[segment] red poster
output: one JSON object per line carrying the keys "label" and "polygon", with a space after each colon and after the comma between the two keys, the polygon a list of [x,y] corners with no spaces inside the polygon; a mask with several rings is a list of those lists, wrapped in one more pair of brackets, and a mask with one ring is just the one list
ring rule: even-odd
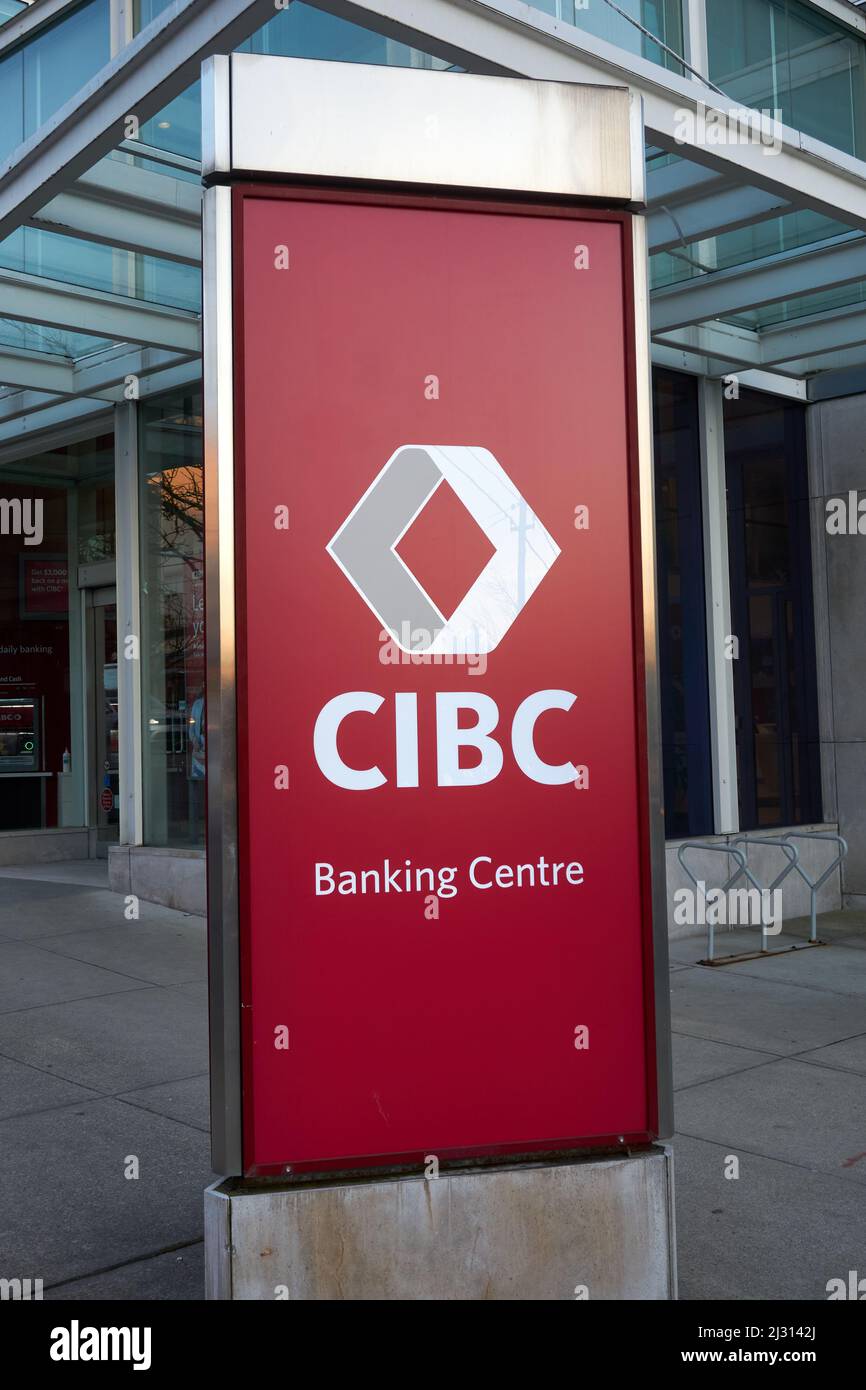
{"label": "red poster", "polygon": [[21,594],[20,617],[25,619],[66,615],[68,608],[68,565],[65,555],[30,555],[20,554]]}
{"label": "red poster", "polygon": [[325,198],[259,188],[238,192],[235,279],[238,589],[239,844],[246,1172],[365,1166],[467,1155],[562,1150],[652,1136],[656,1130],[640,641],[630,371],[628,218],[610,214]]}

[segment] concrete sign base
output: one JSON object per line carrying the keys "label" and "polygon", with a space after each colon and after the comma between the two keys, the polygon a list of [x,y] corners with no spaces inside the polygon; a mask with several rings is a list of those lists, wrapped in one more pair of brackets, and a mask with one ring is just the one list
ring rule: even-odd
{"label": "concrete sign base", "polygon": [[215,1300],[664,1300],[676,1298],[672,1153],[659,1146],[629,1155],[569,1162],[474,1168],[427,1178],[423,1176],[259,1186],[226,1179],[205,1191],[206,1297]]}

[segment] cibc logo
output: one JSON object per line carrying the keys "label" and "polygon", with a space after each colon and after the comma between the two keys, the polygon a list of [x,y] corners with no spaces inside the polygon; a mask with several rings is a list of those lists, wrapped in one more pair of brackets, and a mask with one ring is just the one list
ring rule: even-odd
{"label": "cibc logo", "polygon": [[[491,452],[479,446],[405,445],[396,450],[328,544],[329,554],[400,649],[422,657],[494,652],[561,553],[558,545]],[[493,546],[492,556],[449,618],[442,612],[397,552],[400,541],[440,486],[448,484]],[[481,692],[438,692],[435,697],[438,786],[478,786],[496,779],[504,764],[504,752],[494,733],[499,723],[499,709],[493,698]],[[388,781],[378,766],[355,769],[344,762],[338,748],[341,724],[352,714],[376,715],[385,701],[377,692],[356,690],[335,696],[321,710],[314,729],[314,752],[320,770],[335,786],[354,791],[375,789]],[[570,760],[554,765],[542,761],[535,750],[534,731],[539,715],[550,710],[568,711],[578,697],[570,691],[553,689],[534,692],[520,702],[512,718],[510,743],[517,767],[531,780],[548,785],[574,783],[580,771]],[[395,781],[398,788],[419,786],[417,694],[401,691],[394,696]],[[480,757],[471,768],[460,765],[460,748],[472,747]],[[474,725],[462,728],[460,718],[465,711],[475,716]]]}
{"label": "cibc logo", "polygon": [[[408,445],[396,450],[326,548],[400,649],[421,653],[490,653],[496,648],[561,552],[558,546],[490,451],[479,447]],[[490,542],[495,552],[449,619],[445,617],[396,551],[401,540],[442,483],[448,483]]]}

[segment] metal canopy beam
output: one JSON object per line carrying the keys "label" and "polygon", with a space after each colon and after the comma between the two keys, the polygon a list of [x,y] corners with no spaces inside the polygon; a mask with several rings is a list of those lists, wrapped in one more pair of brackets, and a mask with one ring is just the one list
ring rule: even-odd
{"label": "metal canopy beam", "polygon": [[790,252],[744,265],[707,273],[654,292],[652,304],[653,333],[664,333],[668,330],[732,315],[765,305],[800,296],[816,289],[828,289],[866,279],[866,237],[855,237],[808,250]]}
{"label": "metal canopy beam", "polygon": [[792,210],[790,203],[778,195],[757,188],[725,187],[716,194],[678,205],[652,206],[648,220],[649,249],[651,253],[663,252],[782,215]]}
{"label": "metal canopy beam", "polygon": [[[85,418],[103,419],[110,423],[112,416],[112,407],[104,402],[83,397],[72,400],[65,400],[34,415],[24,414],[10,421],[0,424],[0,451],[4,446],[20,443],[30,448],[31,438],[37,431],[44,432],[60,427],[66,432],[75,422]],[[39,451],[34,447],[33,452]]]}
{"label": "metal canopy beam", "polygon": [[[708,377],[728,375],[734,368],[722,374],[712,358],[706,358],[698,352],[653,342],[651,346],[651,355],[653,364],[694,375]],[[807,383],[794,377],[757,369],[735,369],[740,386],[801,400],[807,400]]]}
{"label": "metal canopy beam", "polygon": [[43,409],[48,408],[61,404],[65,397],[31,390],[23,390],[0,395],[0,424],[13,420],[23,415],[30,415]]}
{"label": "metal canopy beam", "polygon": [[64,11],[73,9],[74,0],[41,0],[41,4],[30,6],[7,20],[0,30],[0,58],[8,50],[35,35],[37,31],[46,27],[56,20],[63,18]]}
{"label": "metal canopy beam", "polygon": [[[0,424],[25,414],[30,415],[62,403],[63,399],[83,397],[110,402],[122,400],[129,377],[136,377],[139,398],[201,374],[199,357],[149,348],[140,348],[123,345],[90,356],[79,365],[59,359],[60,365],[54,369],[46,365],[45,373],[34,379],[40,383],[27,390],[0,392]],[[13,352],[10,367],[16,364]]]}
{"label": "metal canopy beam", "polygon": [[40,412],[80,399],[115,403],[125,400],[126,377],[132,373],[138,379],[136,399],[142,399],[158,391],[168,390],[201,378],[200,358],[172,358],[167,354],[157,354],[168,360],[149,366],[127,362],[128,366],[139,365],[139,370],[118,376],[116,367],[106,362],[104,370],[105,379],[98,389],[79,390],[72,397],[29,390],[0,394],[0,425],[25,415],[32,418]]}
{"label": "metal canopy beam", "polygon": [[199,315],[193,313],[84,287],[57,282],[18,272],[0,271],[0,285],[4,317],[119,341],[164,348],[191,355],[200,353],[201,336]]}
{"label": "metal canopy beam", "polygon": [[762,330],[760,335],[762,364],[789,363],[798,357],[815,357],[866,344],[866,303],[855,306],[786,322]]}
{"label": "metal canopy beam", "polygon": [[198,355],[187,355],[154,348],[136,348],[125,345],[120,348],[106,349],[103,353],[94,355],[77,363],[74,371],[73,384],[74,393],[114,399],[118,389],[122,388],[129,376],[135,376],[142,385],[156,375],[188,362],[199,362]]}
{"label": "metal canopy beam", "polygon": [[71,358],[58,357],[0,346],[0,383],[5,386],[64,394],[72,394],[73,388],[74,364]]}
{"label": "metal canopy beam", "polygon": [[731,370],[737,370],[745,366],[756,368],[763,366],[760,334],[755,330],[721,323],[693,325],[665,332],[654,332],[652,341],[680,350],[698,354],[717,363],[717,370],[707,374],[720,375]]}
{"label": "metal canopy beam", "polygon": [[113,159],[105,159],[93,169],[88,171],[66,192],[60,194],[27,220],[29,225],[98,243],[194,266],[201,262],[201,189],[199,185],[160,174]]}
{"label": "metal canopy beam", "polygon": [[782,375],[804,375],[840,364],[847,367],[855,361],[866,362],[866,304],[786,322],[759,332],[723,323],[695,325],[659,334],[654,339],[654,343],[670,352],[681,352],[701,357],[705,374],[717,377],[742,370],[775,368]]}
{"label": "metal canopy beam", "polygon": [[213,53],[228,53],[275,14],[274,0],[174,0],[85,86],[0,165],[0,237],[1,241],[126,138],[125,119],[132,114],[142,123],[198,79],[202,60]]}
{"label": "metal canopy beam", "polygon": [[814,357],[794,360],[785,363],[779,370],[800,378],[814,375],[847,370],[857,367],[863,367],[866,362],[866,351],[855,347]]}

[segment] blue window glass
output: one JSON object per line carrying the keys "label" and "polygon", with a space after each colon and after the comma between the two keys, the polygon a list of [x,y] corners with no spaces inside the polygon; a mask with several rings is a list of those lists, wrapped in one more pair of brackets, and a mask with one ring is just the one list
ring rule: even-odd
{"label": "blue window glass", "polygon": [[779,111],[782,122],[861,158],[866,146],[866,44],[855,32],[800,0],[706,0],[710,78],[732,99],[756,110]]}
{"label": "blue window glass", "polygon": [[700,465],[699,421],[696,378],[656,369],[653,380],[653,397],[658,584],[658,620],[666,835],[671,839],[714,832],[712,793]]}
{"label": "blue window glass", "polygon": [[56,23],[39,32],[0,62],[0,158],[7,155],[70,99],[110,60],[109,0],[89,0],[84,4],[66,13]]}
{"label": "blue window glass", "polygon": [[681,0],[616,0],[616,8],[604,0],[529,0],[533,7],[542,10],[618,47],[678,72],[683,72],[682,64],[674,55],[683,55],[683,21]]}
{"label": "blue window glass", "polygon": [[742,390],[739,399],[725,401],[725,436],[732,622],[740,644],[734,670],[740,822],[742,830],[810,823],[822,819],[810,529],[804,405]]}

